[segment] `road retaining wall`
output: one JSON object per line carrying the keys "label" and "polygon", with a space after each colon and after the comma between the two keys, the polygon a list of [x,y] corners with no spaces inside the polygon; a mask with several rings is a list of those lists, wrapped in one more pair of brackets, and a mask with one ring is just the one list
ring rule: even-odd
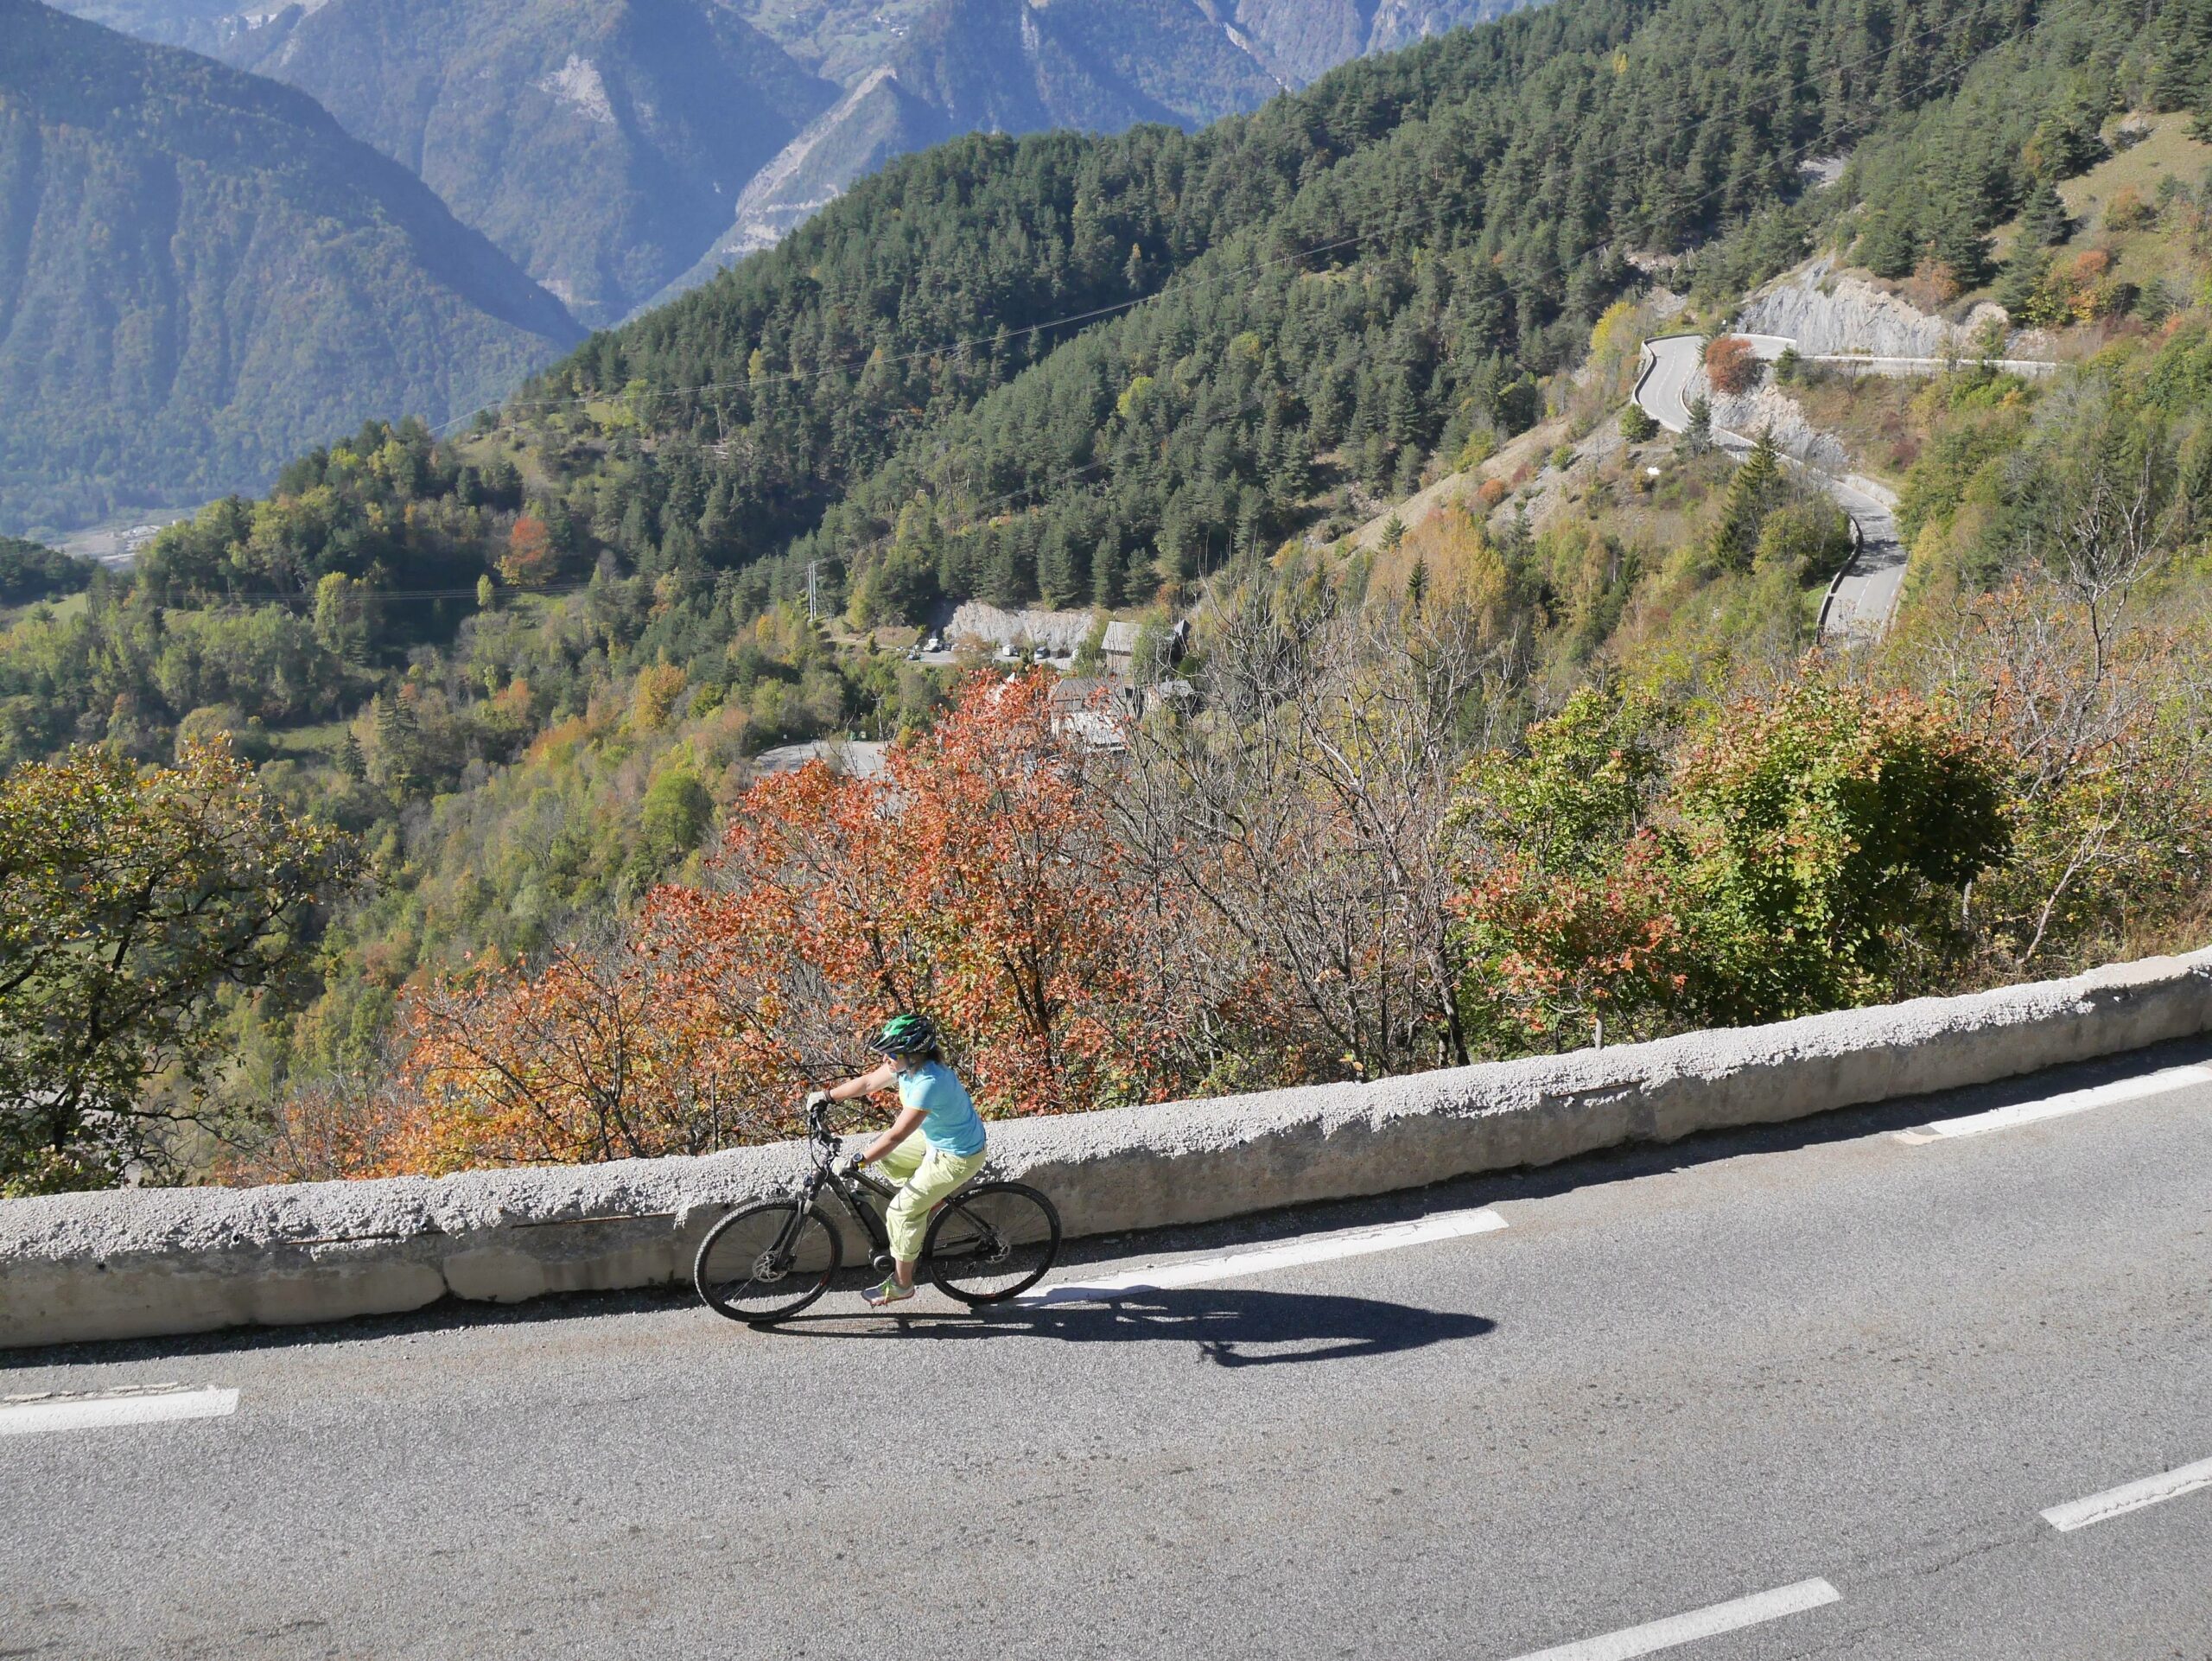
{"label": "road retaining wall", "polygon": [[[1646,1043],[1392,1079],[995,1124],[995,1164],[1049,1191],[1075,1236],[1205,1221],[1271,1208],[1410,1188],[1472,1174],[1545,1164],[1630,1142],[1668,1142],[1694,1132],[1795,1119],[1838,1108],[1980,1083],[2212,1030],[2212,951],[2116,966],[2075,978]],[[699,1238],[725,1208],[782,1190],[804,1169],[804,1149],[787,1144],[709,1156],[251,1189],[137,1190],[0,1202],[0,1346],[135,1337],[407,1311],[446,1297],[512,1302],[554,1292],[629,1288],[684,1279]]]}

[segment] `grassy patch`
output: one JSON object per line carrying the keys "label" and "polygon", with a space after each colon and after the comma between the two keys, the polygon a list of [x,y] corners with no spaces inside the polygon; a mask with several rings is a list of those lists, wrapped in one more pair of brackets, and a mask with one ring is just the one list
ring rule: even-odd
{"label": "grassy patch", "polygon": [[[2195,189],[2212,171],[2212,147],[2190,137],[2190,115],[2177,113],[2149,118],[2150,136],[2059,186],[2059,194],[2075,227],[2064,248],[2072,251],[2096,245],[2112,253],[2117,277],[2142,287],[2160,277],[2171,283],[2201,274],[2177,210],[2168,210],[2146,224],[2118,227],[2107,223],[2109,207],[2123,191],[2132,191],[2138,200],[2156,207],[2161,185],[2171,178]],[[2017,220],[1998,227],[1992,234],[1997,260],[2007,258],[2019,232]]]}
{"label": "grassy patch", "polygon": [[0,627],[10,625],[36,611],[41,604],[46,606],[57,621],[66,621],[82,614],[89,603],[88,595],[81,591],[57,598],[19,607],[0,608]]}
{"label": "grassy patch", "polygon": [[349,723],[340,720],[305,726],[274,729],[267,735],[271,760],[290,760],[297,761],[327,761],[334,760],[341,750]]}
{"label": "grassy patch", "polygon": [[1915,404],[1928,384],[1924,378],[1859,375],[1813,368],[1787,390],[1803,409],[1811,425],[1839,436],[1857,470],[1893,486],[1901,483],[1926,437],[1926,423]]}

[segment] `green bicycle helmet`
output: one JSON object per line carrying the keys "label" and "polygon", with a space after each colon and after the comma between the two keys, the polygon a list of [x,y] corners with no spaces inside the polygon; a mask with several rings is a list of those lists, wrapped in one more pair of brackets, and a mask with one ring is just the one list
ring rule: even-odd
{"label": "green bicycle helmet", "polygon": [[887,1056],[936,1053],[940,1048],[940,1036],[933,1021],[926,1015],[905,1012],[892,1017],[867,1045],[871,1051]]}

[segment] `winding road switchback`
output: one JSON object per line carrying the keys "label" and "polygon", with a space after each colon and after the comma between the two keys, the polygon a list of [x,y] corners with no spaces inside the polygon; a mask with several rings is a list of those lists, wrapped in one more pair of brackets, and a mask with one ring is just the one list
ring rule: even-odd
{"label": "winding road switchback", "polygon": [[[1899,597],[1908,556],[1893,517],[1897,498],[1885,487],[1856,475],[1840,478],[1785,456],[1787,463],[1816,482],[1850,515],[1859,531],[1859,548],[1834,585],[1821,614],[1821,631],[1827,639],[1866,638],[1878,634],[1890,620]],[[1700,370],[1704,340],[1696,334],[1654,338],[1644,344],[1650,360],[1634,391],[1637,403],[1669,432],[1684,433],[1690,424],[1688,394]],[[1751,438],[1716,427],[1712,433],[1715,443],[1740,461],[1754,448]]]}

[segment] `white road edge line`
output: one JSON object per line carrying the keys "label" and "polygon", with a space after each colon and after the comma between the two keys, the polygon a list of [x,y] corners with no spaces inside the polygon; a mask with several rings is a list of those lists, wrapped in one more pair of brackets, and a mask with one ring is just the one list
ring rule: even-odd
{"label": "white road edge line", "polygon": [[2212,1459],[2207,1459],[2042,1511],[2043,1519],[2059,1532],[2071,1531],[2101,1522],[2212,1486]]}
{"label": "white road edge line", "polygon": [[2212,1066],[2198,1064],[2162,1070],[2157,1072],[1929,1124],[1895,1134],[1898,1141],[1917,1145],[1937,1140],[1975,1136],[2211,1083]]}
{"label": "white road edge line", "polygon": [[1623,1661],[1836,1602],[1841,1595],[1825,1580],[1816,1578],[1602,1636],[1548,1649],[1520,1657],[1516,1661]]}
{"label": "white road edge line", "polygon": [[151,1394],[26,1402],[0,1405],[0,1435],[44,1433],[160,1422],[226,1416],[235,1411],[240,1393],[237,1389],[209,1388]]}
{"label": "white road edge line", "polygon": [[1137,1289],[1160,1290],[1246,1276],[1301,1264],[1354,1257],[1501,1230],[1508,1225],[1494,1210],[1484,1208],[1440,1213],[1408,1222],[1333,1231],[1217,1257],[1155,1265],[1107,1277],[1039,1288],[1019,1296],[1016,1303],[1039,1304],[1098,1301]]}

